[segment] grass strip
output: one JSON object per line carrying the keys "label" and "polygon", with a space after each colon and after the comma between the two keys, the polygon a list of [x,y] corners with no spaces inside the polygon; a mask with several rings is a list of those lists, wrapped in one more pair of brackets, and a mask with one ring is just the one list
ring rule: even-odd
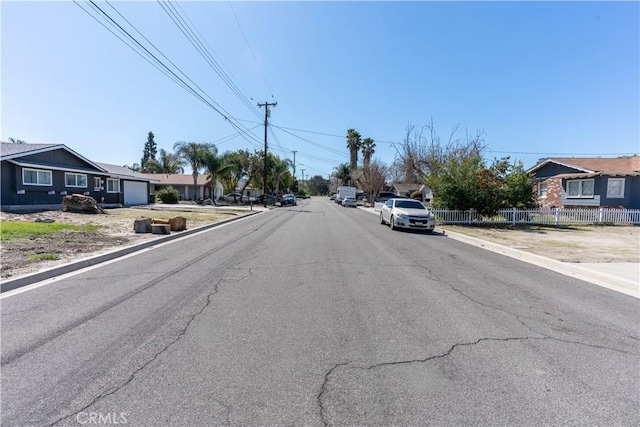
{"label": "grass strip", "polygon": [[0,221],[0,242],[4,242],[12,240],[27,239],[31,237],[39,237],[54,234],[66,230],[73,231],[92,232],[101,228],[97,225],[79,225],[59,223],[40,223],[21,221]]}

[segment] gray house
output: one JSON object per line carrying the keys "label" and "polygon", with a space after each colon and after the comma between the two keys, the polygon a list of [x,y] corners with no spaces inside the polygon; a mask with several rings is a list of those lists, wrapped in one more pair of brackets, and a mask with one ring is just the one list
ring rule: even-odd
{"label": "gray house", "polygon": [[527,171],[533,175],[539,203],[542,208],[583,207],[598,207],[640,209],[640,156],[614,158],[550,158],[544,159]]}
{"label": "gray house", "polygon": [[[81,194],[90,196],[106,206],[120,206],[130,204],[148,204],[149,179],[145,178],[146,193],[144,199],[136,195],[129,199],[127,192],[131,186],[121,184],[124,180],[139,181],[136,177],[129,178],[118,171],[110,170],[99,164],[89,160],[62,144],[18,144],[2,142],[0,146],[0,173],[1,181],[0,208],[5,211],[54,210],[60,209],[63,196],[70,194]],[[133,189],[136,194],[140,192],[140,184]]]}

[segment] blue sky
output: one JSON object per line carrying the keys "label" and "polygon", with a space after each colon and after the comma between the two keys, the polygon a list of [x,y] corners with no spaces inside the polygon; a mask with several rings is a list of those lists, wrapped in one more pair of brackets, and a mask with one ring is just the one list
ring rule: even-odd
{"label": "blue sky", "polygon": [[[295,149],[298,177],[320,174],[327,177],[338,164],[349,160],[344,135],[352,127],[378,143],[374,157],[390,164],[410,122],[418,128],[432,121],[444,140],[456,124],[472,133],[483,129],[492,157],[512,156],[531,168],[539,158],[557,156],[611,156],[640,153],[640,4],[636,2],[215,2],[206,1],[170,3],[188,18],[252,108],[247,107],[194,48],[157,1],[95,3],[145,45],[149,44],[125,23],[118,11],[225,111],[232,121],[255,133],[248,141],[240,136],[216,144],[221,152],[241,148],[258,149],[263,138],[262,111],[254,107],[257,102],[277,102],[270,119],[269,145],[279,156],[290,158]],[[214,142],[238,132],[231,122],[173,82],[101,26],[74,2],[1,2],[1,139],[12,137],[35,143],[62,143],[91,160],[122,165],[140,162],[148,131],[153,131],[158,147],[171,151],[176,141]]]}

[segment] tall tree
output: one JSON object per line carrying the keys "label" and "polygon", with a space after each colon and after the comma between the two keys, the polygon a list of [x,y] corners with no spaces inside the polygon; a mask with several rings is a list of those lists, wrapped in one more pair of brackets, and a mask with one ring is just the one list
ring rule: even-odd
{"label": "tall tree", "polygon": [[147,142],[145,144],[143,151],[143,156],[140,163],[142,167],[145,171],[147,167],[146,165],[147,161],[151,160],[155,160],[157,152],[157,146],[154,140],[154,134],[150,131],[148,134]]}
{"label": "tall tree", "polygon": [[210,197],[215,202],[215,198],[214,193],[216,184],[226,175],[229,174],[231,168],[227,163],[227,157],[223,155],[218,155],[216,146],[211,145],[204,151],[203,158],[203,163],[205,171],[207,175],[207,185],[210,190]]}
{"label": "tall tree", "polygon": [[18,139],[12,138],[14,137],[9,137],[8,140],[8,142],[16,144],[25,144],[26,142],[26,141]]}
{"label": "tall tree", "polygon": [[364,169],[361,177],[359,181],[363,190],[368,196],[369,203],[375,200],[378,195],[383,189],[387,180],[389,171],[389,167],[383,163],[377,160],[375,160],[370,163],[368,168]]}
{"label": "tall tree", "polygon": [[349,164],[345,163],[343,163],[333,169],[335,170],[334,171],[332,175],[339,181],[340,185],[345,185],[351,177]]}
{"label": "tall tree", "polygon": [[180,158],[177,154],[168,152],[164,149],[160,149],[158,159],[150,159],[147,161],[145,169],[150,173],[178,174],[184,172],[184,160]]}
{"label": "tall tree", "polygon": [[360,150],[362,142],[360,133],[359,133],[354,129],[349,129],[346,136],[347,142],[347,147],[350,152],[350,171],[353,176],[357,168],[358,158],[358,151]]}
{"label": "tall tree", "polygon": [[174,144],[174,152],[187,163],[192,168],[192,175],[194,182],[194,186],[197,186],[197,179],[199,175],[199,171],[204,167],[204,159],[207,154],[206,153],[210,150],[217,150],[214,144],[179,141]]}
{"label": "tall tree", "polygon": [[288,159],[280,159],[277,156],[272,164],[274,184],[275,189],[276,193],[279,193],[281,183],[285,188],[289,188],[292,181],[292,177],[291,173],[289,169],[293,163]]}
{"label": "tall tree", "polygon": [[362,141],[361,148],[362,146],[363,162],[363,169],[366,171],[369,167],[370,162],[373,155],[375,151],[376,144],[372,138],[366,138]]}
{"label": "tall tree", "polygon": [[330,187],[330,182],[326,179],[319,175],[315,175],[307,181],[308,190],[310,195],[328,195]]}

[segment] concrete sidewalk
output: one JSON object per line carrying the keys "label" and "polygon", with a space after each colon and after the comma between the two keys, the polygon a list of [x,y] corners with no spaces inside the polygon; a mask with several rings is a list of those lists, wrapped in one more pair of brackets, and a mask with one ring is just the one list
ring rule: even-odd
{"label": "concrete sidewalk", "polygon": [[[446,230],[441,227],[436,227],[435,233],[439,232],[450,238],[526,262],[581,280],[638,298],[640,298],[640,263],[567,263],[499,244],[485,239],[481,239],[463,234]],[[373,209],[358,206],[358,209],[378,216],[380,212]]]}

